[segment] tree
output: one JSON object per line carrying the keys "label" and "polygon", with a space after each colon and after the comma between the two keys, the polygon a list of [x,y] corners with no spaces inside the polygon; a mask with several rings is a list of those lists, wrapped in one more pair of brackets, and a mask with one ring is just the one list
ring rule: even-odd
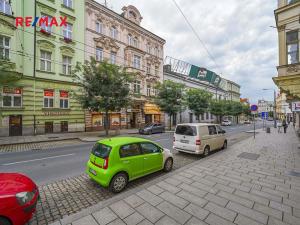
{"label": "tree", "polygon": [[[221,121],[222,117],[226,115],[226,112],[225,107],[226,101],[224,100],[215,100],[215,99],[210,102],[210,112],[217,117],[217,120],[218,122]],[[220,116],[220,120],[219,118]]]}
{"label": "tree", "polygon": [[135,74],[126,72],[125,69],[113,64],[111,64],[105,61],[99,63],[92,57],[90,61],[86,61],[84,64],[77,64],[76,68],[73,72],[73,76],[76,81],[82,86],[82,93],[79,95],[74,94],[85,109],[86,109],[98,112],[105,112],[105,127],[106,135],[108,135],[109,126],[109,122],[108,117],[110,111],[118,111],[125,107],[129,104],[130,100],[130,88],[128,84],[129,82],[133,81],[134,75]]}
{"label": "tree", "polygon": [[198,117],[208,111],[210,102],[212,97],[212,94],[204,90],[198,89],[189,89],[186,93],[186,104],[191,111]]}
{"label": "tree", "polygon": [[252,115],[251,114],[250,105],[247,104],[246,106],[244,103],[243,108],[243,114],[248,117]]}
{"label": "tree", "polygon": [[169,128],[171,131],[171,116],[182,110],[182,106],[184,101],[183,95],[185,86],[183,84],[172,82],[174,81],[172,81],[167,80],[162,83],[158,83],[156,87],[158,94],[155,99],[155,103],[161,108],[161,110],[168,114],[170,121]]}

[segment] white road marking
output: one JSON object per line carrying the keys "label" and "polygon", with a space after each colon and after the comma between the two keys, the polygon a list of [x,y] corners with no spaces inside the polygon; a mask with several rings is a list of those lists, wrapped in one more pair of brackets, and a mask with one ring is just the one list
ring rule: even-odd
{"label": "white road marking", "polygon": [[48,157],[36,159],[28,160],[24,161],[20,161],[11,163],[1,164],[4,166],[12,165],[17,164],[26,163],[30,162],[39,161],[47,159],[51,159],[56,158],[70,156],[75,154],[73,152],[72,154],[68,154],[55,156]]}

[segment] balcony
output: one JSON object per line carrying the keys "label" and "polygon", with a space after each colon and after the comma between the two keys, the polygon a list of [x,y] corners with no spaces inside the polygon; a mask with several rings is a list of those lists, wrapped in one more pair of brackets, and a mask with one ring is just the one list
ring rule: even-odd
{"label": "balcony", "polygon": [[16,64],[6,59],[0,59],[0,83],[3,84],[11,83],[16,81],[20,79],[21,79],[22,75],[21,73],[16,72]]}

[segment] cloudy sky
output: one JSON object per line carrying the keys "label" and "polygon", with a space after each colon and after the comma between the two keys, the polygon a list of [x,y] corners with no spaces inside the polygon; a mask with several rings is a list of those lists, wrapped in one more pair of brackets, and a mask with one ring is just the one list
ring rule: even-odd
{"label": "cloudy sky", "polygon": [[[243,97],[249,97],[251,102],[253,103],[262,98],[268,100],[272,100],[273,96],[273,91],[262,91],[263,87],[272,89],[276,88],[272,80],[276,73],[276,66],[278,63],[278,52],[277,31],[269,26],[275,26],[274,11],[277,5],[277,0],[176,0],[179,5],[203,41],[210,52],[214,57],[218,65],[210,58],[199,41],[193,33],[176,7],[172,0],[153,0],[149,1],[145,0],[107,0],[108,7],[120,14],[122,6],[132,4],[138,8],[143,17],[142,26],[160,36],[166,40],[165,51],[165,56],[170,56],[204,67],[213,71],[228,79],[232,80],[242,86],[241,91]],[[104,3],[104,0],[96,0],[100,3]]]}

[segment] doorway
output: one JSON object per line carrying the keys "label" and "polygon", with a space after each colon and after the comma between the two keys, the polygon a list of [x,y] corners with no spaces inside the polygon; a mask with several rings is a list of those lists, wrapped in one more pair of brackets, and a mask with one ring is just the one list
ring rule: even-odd
{"label": "doorway", "polygon": [[53,122],[45,122],[45,133],[53,133]]}
{"label": "doorway", "polygon": [[68,132],[68,121],[61,121],[61,132]]}
{"label": "doorway", "polygon": [[9,116],[9,136],[21,136],[22,134],[22,116],[20,115],[15,115],[13,116]]}

